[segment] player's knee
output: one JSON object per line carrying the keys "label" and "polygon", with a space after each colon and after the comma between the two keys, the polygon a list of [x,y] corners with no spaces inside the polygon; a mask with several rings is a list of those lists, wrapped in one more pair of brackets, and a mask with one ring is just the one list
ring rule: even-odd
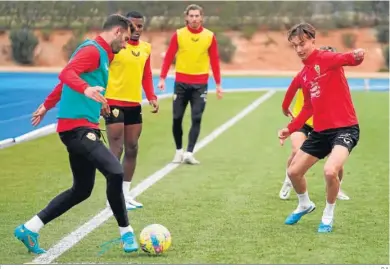
{"label": "player's knee", "polygon": [[290,179],[299,178],[303,176],[304,175],[299,169],[298,170],[296,166],[292,165],[290,165],[287,170],[287,174]]}
{"label": "player's knee", "polygon": [[87,199],[91,196],[93,188],[94,187],[88,187],[82,186],[84,187],[73,187],[72,190],[74,197],[77,201],[77,203],[81,202]]}
{"label": "player's knee", "polygon": [[118,182],[123,182],[124,175],[123,168],[122,170],[109,173],[110,174],[106,175],[107,180],[107,184],[110,185],[114,184]]}
{"label": "player's knee", "polygon": [[129,143],[125,145],[125,157],[135,158],[137,156],[138,150],[138,143]]}
{"label": "player's knee", "polygon": [[184,112],[186,112],[182,109],[174,109],[173,114],[173,120],[176,121],[182,121],[182,120],[184,116]]}
{"label": "player's knee", "polygon": [[202,117],[202,113],[194,113],[194,115],[192,115],[192,123],[199,124],[201,123]]}
{"label": "player's knee", "polygon": [[112,137],[110,140],[110,148],[112,152],[113,152],[115,156],[120,157],[122,154],[124,149],[123,144],[121,137]]}
{"label": "player's knee", "polygon": [[330,180],[337,179],[339,170],[334,166],[328,165],[327,164],[324,168],[324,175],[327,180]]}
{"label": "player's knee", "polygon": [[181,123],[183,119],[183,115],[178,114],[174,114],[173,116],[173,120],[174,124],[181,124]]}
{"label": "player's knee", "polygon": [[124,148],[122,144],[116,146],[116,150],[113,152],[116,152],[118,156],[121,156],[124,150]]}

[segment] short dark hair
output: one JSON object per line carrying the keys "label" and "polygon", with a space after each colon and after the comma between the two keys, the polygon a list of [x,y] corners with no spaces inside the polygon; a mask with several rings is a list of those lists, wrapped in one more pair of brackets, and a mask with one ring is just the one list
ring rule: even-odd
{"label": "short dark hair", "polygon": [[337,52],[336,48],[335,48],[331,46],[322,46],[318,49],[326,51]]}
{"label": "short dark hair", "polygon": [[144,19],[143,13],[142,15],[140,12],[136,11],[131,11],[126,14],[126,18],[135,18]]}
{"label": "short dark hair", "polygon": [[110,30],[114,27],[116,27],[118,26],[124,29],[128,29],[129,25],[127,18],[119,14],[113,14],[109,16],[108,16],[103,25],[103,30]]}
{"label": "short dark hair", "polygon": [[292,38],[296,36],[297,36],[302,40],[305,35],[308,39],[315,39],[316,33],[316,29],[311,24],[307,23],[300,23],[295,25],[288,31],[288,41],[291,41]]}

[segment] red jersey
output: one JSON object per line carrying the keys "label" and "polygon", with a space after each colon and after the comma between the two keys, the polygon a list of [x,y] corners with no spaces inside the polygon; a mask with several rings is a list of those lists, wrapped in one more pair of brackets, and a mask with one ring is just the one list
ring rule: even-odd
{"label": "red jersey", "polygon": [[315,50],[307,59],[303,61],[305,65],[298,75],[298,81],[294,80],[294,84],[298,83],[301,85],[304,96],[304,104],[300,113],[287,127],[291,133],[301,128],[308,119],[313,115],[313,120],[314,130],[318,132],[330,129],[352,126],[358,124],[356,113],[353,105],[349,87],[342,66],[355,66],[360,64],[362,60],[355,60],[354,53],[337,53],[326,51]]}

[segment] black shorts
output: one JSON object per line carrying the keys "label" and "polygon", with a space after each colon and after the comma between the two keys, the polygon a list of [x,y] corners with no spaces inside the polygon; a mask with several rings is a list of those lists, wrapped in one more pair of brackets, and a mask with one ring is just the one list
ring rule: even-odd
{"label": "black shorts", "polygon": [[173,99],[176,100],[180,100],[183,102],[189,102],[191,103],[196,102],[200,102],[205,103],[207,99],[208,85],[206,84],[190,84],[178,82],[175,82],[174,87],[174,92]]}
{"label": "black shorts", "polygon": [[310,134],[313,130],[314,129],[310,126],[306,124],[302,127],[302,128],[297,131],[297,132],[301,132],[301,133],[305,134],[306,137],[309,137]]}
{"label": "black shorts", "polygon": [[178,82],[175,82],[174,86],[173,105],[173,112],[174,118],[181,118],[184,114],[188,103],[190,103],[192,112],[192,118],[201,118],[203,113],[205,109],[207,98],[208,88],[208,84],[190,84]]}
{"label": "black shorts", "polygon": [[117,123],[122,123],[126,125],[142,124],[142,109],[141,105],[137,106],[126,107],[120,106],[110,106],[110,108],[111,112],[109,116],[105,117],[106,126],[107,125]]}
{"label": "black shorts", "polygon": [[312,131],[301,147],[301,150],[308,154],[309,154],[320,159],[322,159],[329,155],[335,145],[339,145],[343,146],[347,148],[350,153],[355,146],[356,146],[359,140],[360,130],[358,125],[354,125],[354,126],[339,128],[325,130],[320,132]]}

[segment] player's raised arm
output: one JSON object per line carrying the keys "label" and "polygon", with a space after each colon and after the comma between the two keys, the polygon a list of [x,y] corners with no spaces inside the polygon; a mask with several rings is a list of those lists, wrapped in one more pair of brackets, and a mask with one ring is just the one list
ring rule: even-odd
{"label": "player's raised arm", "polygon": [[365,53],[364,49],[357,49],[353,51],[345,53],[338,53],[327,51],[322,52],[321,57],[322,61],[325,66],[326,69],[331,69],[338,68],[344,66],[355,66],[359,65],[363,62],[365,54]]}

